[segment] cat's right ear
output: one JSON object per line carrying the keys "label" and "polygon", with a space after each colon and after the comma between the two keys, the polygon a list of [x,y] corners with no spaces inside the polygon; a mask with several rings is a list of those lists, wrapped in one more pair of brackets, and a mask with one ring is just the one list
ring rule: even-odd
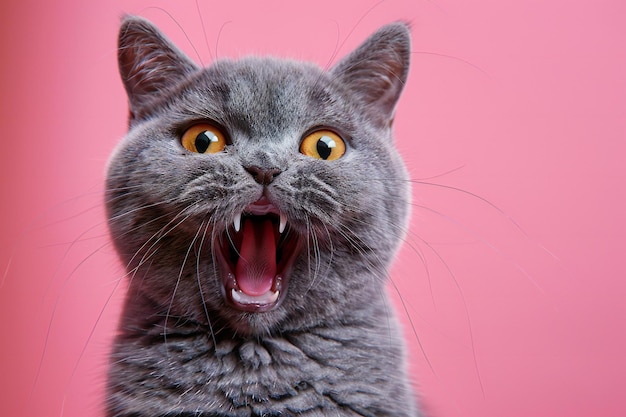
{"label": "cat's right ear", "polygon": [[164,92],[169,90],[183,80],[190,74],[198,70],[197,66],[153,25],[148,21],[142,18],[134,16],[127,16],[123,18],[119,34],[118,47],[118,62],[120,74],[129,98],[130,112],[130,121],[136,120],[146,116],[151,104],[158,100]]}

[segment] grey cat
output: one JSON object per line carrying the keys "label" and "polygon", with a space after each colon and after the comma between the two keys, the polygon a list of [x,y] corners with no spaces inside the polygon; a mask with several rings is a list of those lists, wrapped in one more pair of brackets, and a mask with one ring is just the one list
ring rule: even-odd
{"label": "grey cat", "polygon": [[111,236],[128,273],[129,288],[118,334],[111,355],[106,408],[109,416],[418,416],[417,406],[406,372],[403,342],[386,293],[387,271],[407,228],[410,195],[407,172],[393,145],[391,129],[394,109],[408,74],[410,43],[408,27],[401,22],[384,26],[329,71],[307,63],[269,58],[224,59],[200,69],[153,26],[142,18],[126,17],[119,36],[119,67],[130,105],[130,130],[111,158],[105,190]]}

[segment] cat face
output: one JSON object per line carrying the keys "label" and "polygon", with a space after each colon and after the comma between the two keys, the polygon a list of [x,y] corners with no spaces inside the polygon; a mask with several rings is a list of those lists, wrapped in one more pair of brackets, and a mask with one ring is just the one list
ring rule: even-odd
{"label": "cat face", "polygon": [[235,61],[221,60],[200,70],[144,19],[127,18],[120,33],[120,70],[130,102],[130,130],[111,158],[107,182],[107,204],[111,234],[130,277],[129,303],[151,306],[139,314],[169,316],[249,334],[298,329],[355,315],[375,297],[382,296],[387,267],[404,234],[408,212],[408,178],[391,139],[392,114],[408,72],[409,39],[407,27],[401,23],[384,27],[328,72],[313,65],[269,58],[247,58]]}

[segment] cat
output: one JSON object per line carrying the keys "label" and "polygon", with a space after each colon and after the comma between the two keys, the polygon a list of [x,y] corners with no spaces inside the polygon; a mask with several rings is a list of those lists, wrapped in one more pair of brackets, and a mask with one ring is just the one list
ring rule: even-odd
{"label": "cat", "polygon": [[410,32],[407,23],[387,24],[327,71],[309,63],[265,57],[218,60],[208,67],[200,69],[154,26],[143,18],[128,16],[121,24],[118,55],[120,72],[129,100],[129,132],[110,157],[106,186],[106,204],[110,234],[128,275],[128,289],[118,334],[111,353],[107,387],[106,414],[111,416],[419,416],[417,401],[407,374],[403,340],[386,291],[388,269],[408,227],[410,194],[408,174],[392,140],[393,113],[409,72]]}

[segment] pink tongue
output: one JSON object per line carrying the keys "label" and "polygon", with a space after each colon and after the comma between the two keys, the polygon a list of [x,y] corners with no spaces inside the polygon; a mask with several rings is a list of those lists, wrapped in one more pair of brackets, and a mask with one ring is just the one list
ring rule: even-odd
{"label": "pink tongue", "polygon": [[236,280],[239,287],[246,295],[257,296],[267,293],[271,288],[277,271],[276,260],[276,246],[274,232],[274,226],[270,220],[258,220],[244,219],[242,232],[243,236],[240,252],[240,257],[236,266]]}

